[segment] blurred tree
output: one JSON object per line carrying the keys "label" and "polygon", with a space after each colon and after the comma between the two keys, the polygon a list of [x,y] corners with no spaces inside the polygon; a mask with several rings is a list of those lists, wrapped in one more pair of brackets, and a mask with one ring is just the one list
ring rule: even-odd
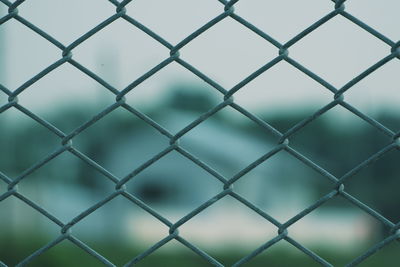
{"label": "blurred tree", "polygon": [[[372,127],[362,127],[357,129],[350,127],[335,127],[335,123],[330,122],[328,118],[320,118],[318,123],[312,123],[301,129],[291,137],[291,145],[314,160],[323,167],[327,166],[328,170],[339,177],[376,152],[391,141]],[[400,219],[400,212],[398,208],[400,197],[396,189],[400,187],[400,179],[399,150],[393,152],[371,165],[359,174],[346,181],[345,189],[395,223]],[[0,139],[0,144],[2,151],[9,151],[6,160],[2,154],[1,160],[9,165],[10,159],[14,162],[8,166],[13,173],[20,173],[26,169],[27,163],[37,161],[37,151],[53,151],[55,142],[49,142],[44,132],[48,130],[43,127],[28,129],[23,126],[8,129],[12,134],[3,135]],[[140,127],[138,118],[119,116],[108,122],[104,129],[96,130],[96,136],[87,139],[83,146],[89,157],[95,157],[101,162],[102,157],[106,157],[113,144],[110,140],[115,140],[128,133],[130,129]],[[207,110],[215,105],[213,99],[208,97],[197,90],[188,90],[186,85],[176,86],[176,90],[164,104],[170,108],[183,112],[190,110]],[[68,120],[64,119],[66,110],[54,111],[50,121],[61,128],[68,124],[68,128],[82,120],[83,114],[87,114],[90,108],[86,107],[75,107],[68,111]],[[273,116],[261,116],[269,123],[281,131],[286,131],[305,117],[300,111],[291,113],[284,113]],[[74,177],[76,182],[86,188],[94,191],[99,185],[92,173],[82,168],[78,177]],[[399,121],[396,113],[387,112],[381,114],[378,120],[394,130],[399,130]],[[264,141],[265,133],[256,129],[254,123],[241,125],[242,131],[252,134],[256,138]],[[163,115],[163,107],[156,107],[145,112],[154,117]],[[316,184],[311,188],[322,193],[327,193],[326,188]],[[0,128],[8,127],[0,124]]]}

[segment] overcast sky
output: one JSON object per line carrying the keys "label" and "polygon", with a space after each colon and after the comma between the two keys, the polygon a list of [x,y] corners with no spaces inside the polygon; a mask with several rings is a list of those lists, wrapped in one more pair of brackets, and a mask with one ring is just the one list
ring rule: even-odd
{"label": "overcast sky", "polygon": [[[390,47],[341,16],[337,16],[290,48],[290,56],[338,88],[379,60],[389,54]],[[277,55],[279,50],[229,17],[215,26],[181,49],[180,56],[228,90]],[[170,55],[169,50],[121,18],[73,50],[73,58],[103,78],[120,90]],[[299,108],[321,108],[333,98],[332,93],[287,63],[281,62],[237,92],[235,101],[254,112],[265,111],[269,112]],[[18,8],[19,14],[54,37],[66,46],[103,20],[115,13],[115,7],[105,0],[36,0],[26,2]],[[181,40],[223,11],[223,6],[216,0],[167,0],[136,0],[127,6],[128,14],[144,24],[170,42],[175,45]],[[31,77],[61,57],[60,50],[15,20],[11,20],[0,26],[2,49],[0,56],[2,71],[0,83],[13,91]],[[329,0],[287,1],[241,0],[235,7],[235,12],[279,41],[284,43],[333,9],[333,3]],[[30,87],[19,98],[22,104],[39,113],[52,108],[62,102],[96,103],[101,100],[110,103],[115,99],[113,95],[70,65],[65,64]],[[346,100],[367,113],[374,113],[384,106],[396,107],[400,101],[400,61],[395,59],[356,85],[345,94]],[[372,0],[347,0],[346,10],[394,41],[400,38],[399,18],[400,2],[395,0],[376,1]],[[201,80],[177,64],[173,63],[133,90],[128,96],[129,104],[141,106],[151,106],[175,84],[203,84]],[[2,15],[6,14],[6,7],[0,3]],[[6,97],[0,93],[2,104]],[[213,89],[208,89],[209,93],[214,93]]]}

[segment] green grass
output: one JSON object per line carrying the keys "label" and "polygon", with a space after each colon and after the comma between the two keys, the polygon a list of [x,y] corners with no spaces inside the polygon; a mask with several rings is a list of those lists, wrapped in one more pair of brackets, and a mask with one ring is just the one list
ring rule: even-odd
{"label": "green grass", "polygon": [[[32,261],[26,266],[39,267],[51,267],[55,266],[59,267],[76,266],[104,266],[100,261],[85,252],[68,241],[63,241],[56,246],[50,249]],[[305,267],[322,266],[314,261],[308,256],[291,246],[283,246],[284,243],[273,246],[242,266],[253,267],[259,266],[282,267],[290,266],[301,267]],[[185,266],[195,267],[212,266],[206,260],[181,245],[182,249],[171,249],[166,245],[140,261],[137,266],[149,267],[166,266],[181,267]],[[14,266],[23,259],[38,249],[46,244],[48,240],[31,236],[22,239],[14,238],[6,238],[4,235],[0,240],[0,260],[9,266]],[[131,247],[117,243],[105,242],[88,244],[93,248],[116,265],[121,266],[145,250],[147,249],[143,247]],[[400,266],[400,246],[399,242],[393,242],[369,258],[358,266],[367,267],[392,267]],[[311,249],[334,266],[343,266],[354,258],[362,253],[365,249],[350,253],[339,252],[326,248],[322,249],[315,248]],[[226,266],[230,266],[237,261],[249,253],[235,249],[215,250],[205,248],[206,252]]]}

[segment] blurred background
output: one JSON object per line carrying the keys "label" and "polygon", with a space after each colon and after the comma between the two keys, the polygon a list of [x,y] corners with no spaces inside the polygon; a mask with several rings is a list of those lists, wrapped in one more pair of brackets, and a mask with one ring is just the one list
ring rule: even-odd
{"label": "blurred background", "polygon": [[[291,47],[290,56],[338,88],[390,53],[390,47],[343,17],[337,16]],[[234,183],[234,190],[280,222],[285,222],[336,188],[332,182],[283,150]],[[390,138],[344,108],[337,106],[296,133],[289,141],[292,147],[334,175],[340,177],[391,142]],[[389,232],[379,221],[342,198],[334,198],[287,229],[291,237],[333,264],[344,265],[384,238]],[[235,93],[235,102],[283,133],[333,100],[331,92],[283,60]],[[184,135],[180,145],[225,177],[230,178],[276,146],[277,138],[231,107],[226,107]],[[181,57],[227,90],[278,55],[278,49],[229,17],[211,28],[180,50]],[[226,196],[179,228],[180,235],[228,267],[277,235],[277,228],[235,199]],[[66,223],[114,191],[114,183],[71,153],[65,152],[20,181],[18,191]],[[122,19],[118,19],[74,49],[73,58],[120,91],[169,56],[169,50],[147,35]],[[33,84],[18,96],[20,104],[67,134],[115,102],[115,95],[67,62]],[[223,100],[222,94],[177,63],[173,62],[126,94],[127,103],[174,134]],[[223,190],[222,183],[176,151],[172,151],[128,182],[127,190],[174,223]],[[148,124],[122,108],[118,108],[74,138],[73,146],[120,179],[169,146],[169,140]],[[73,234],[116,265],[124,264],[168,235],[168,227],[124,197],[117,197],[72,227]],[[0,113],[0,173],[13,179],[60,147],[60,138],[15,108]],[[61,57],[62,51],[16,20],[12,19],[0,26],[0,84],[12,91]],[[107,1],[92,0],[84,1],[39,0],[24,2],[18,9],[20,15],[65,45],[70,43],[115,13],[115,7]],[[0,260],[11,267],[59,236],[61,228],[14,196],[0,202]],[[223,5],[215,0],[191,1],[186,0],[152,1],[136,0],[127,6],[127,13],[174,45],[223,11]],[[329,0],[291,1],[241,0],[235,6],[235,12],[283,44],[332,10],[334,4]],[[345,92],[345,101],[395,132],[400,131],[399,106],[399,61],[395,58]],[[347,181],[346,191],[393,222],[399,222],[399,150],[394,150]],[[398,13],[400,3],[396,1],[347,0],[345,10],[393,40],[399,40]],[[137,264],[141,266],[209,266],[207,262],[176,241],[172,241]],[[65,241],[34,260],[30,266],[102,266],[98,261],[69,242]],[[313,260],[283,240],[258,256],[246,266],[319,266]],[[394,242],[364,262],[362,266],[397,266],[399,244]],[[7,6],[0,1],[0,17],[7,15]],[[0,90],[0,107],[7,102],[7,95]],[[7,192],[7,184],[0,179],[0,194]]]}

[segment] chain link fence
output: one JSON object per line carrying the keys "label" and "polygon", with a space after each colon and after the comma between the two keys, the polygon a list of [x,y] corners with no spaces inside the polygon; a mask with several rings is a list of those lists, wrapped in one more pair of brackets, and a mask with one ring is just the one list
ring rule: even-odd
{"label": "chain link fence", "polygon": [[[25,114],[59,137],[60,147],[15,177],[9,177],[0,171],[0,179],[8,185],[6,192],[0,195],[0,203],[9,198],[17,198],[59,226],[60,232],[58,237],[19,262],[18,266],[24,266],[61,242],[67,240],[102,263],[108,266],[115,266],[112,262],[75,236],[72,227],[113,199],[120,196],[144,210],[169,228],[168,234],[144,252],[133,257],[125,266],[134,265],[174,239],[216,267],[225,265],[187,240],[179,234],[179,228],[194,217],[225,197],[230,196],[243,204],[277,227],[277,235],[235,263],[234,266],[241,266],[279,242],[286,242],[310,257],[322,266],[332,266],[332,264],[291,237],[288,228],[327,202],[338,197],[344,199],[375,218],[386,228],[390,230],[385,238],[351,261],[346,266],[356,266],[379,250],[400,237],[400,223],[391,221],[350,194],[346,191],[345,182],[389,152],[400,148],[400,132],[395,132],[359,110],[345,100],[345,93],[370,74],[392,60],[400,59],[400,42],[391,40],[376,30],[346,11],[344,0],[332,1],[332,11],[327,14],[285,43],[281,43],[234,12],[235,5],[239,0],[219,0],[221,7],[221,13],[175,45],[170,42],[126,13],[126,6],[135,4],[130,0],[119,1],[109,0],[115,7],[115,14],[108,18],[67,46],[18,14],[18,7],[24,4],[25,0],[17,0],[13,2],[6,0],[0,1],[8,7],[8,14],[0,18],[0,25],[14,19],[61,50],[61,58],[14,90],[0,84],[0,90],[8,96],[8,102],[0,107],[0,114],[10,109],[14,109]],[[290,48],[300,40],[337,16],[342,16],[387,45],[387,55],[341,87],[337,88],[289,56]],[[337,106],[341,106],[387,136],[388,144],[340,177],[335,176],[290,146],[290,137],[322,115]],[[236,192],[234,188],[235,182],[280,151],[285,151],[308,167],[325,177],[332,184],[332,190],[310,206],[286,221],[279,221]],[[332,94],[332,101],[285,132],[280,131],[236,103],[234,97],[236,93],[257,77],[283,60],[321,85]],[[228,17],[233,19],[271,44],[276,47],[277,56],[230,89],[225,88],[180,57],[179,51],[193,40]],[[239,172],[232,177],[226,177],[181,146],[179,142],[181,138],[213,115],[226,107],[231,107],[245,116],[279,139],[274,148]],[[173,134],[143,113],[126,103],[125,96],[136,87],[174,61],[198,77],[221,93],[221,102],[175,134]],[[34,172],[63,153],[70,153],[102,174],[115,184],[115,191],[71,220],[64,222],[18,191],[18,184]],[[165,59],[120,91],[74,59],[73,51],[84,42],[103,29],[117,20],[124,20],[134,27],[142,31],[168,49],[170,53]],[[169,220],[126,190],[126,183],[172,151],[176,151],[205,171],[221,183],[221,191],[174,223]],[[100,84],[115,95],[115,102],[71,132],[64,132],[19,103],[18,96],[39,80],[64,64],[69,64]],[[74,138],[116,109],[124,109],[152,127],[169,139],[169,146],[124,177],[118,177],[101,166],[75,147],[73,143]],[[0,266],[6,266],[0,259]]]}

